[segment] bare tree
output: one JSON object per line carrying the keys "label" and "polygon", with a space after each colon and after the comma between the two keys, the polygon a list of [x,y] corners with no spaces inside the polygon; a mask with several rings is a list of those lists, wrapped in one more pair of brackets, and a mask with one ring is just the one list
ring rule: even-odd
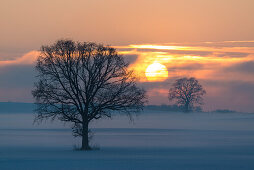
{"label": "bare tree", "polygon": [[176,104],[183,107],[185,112],[188,112],[192,110],[195,106],[196,105],[202,105],[203,103],[203,95],[207,93],[206,92],[198,81],[198,80],[192,77],[190,78],[184,78],[178,79],[174,82],[172,86],[169,90],[169,94],[168,95],[169,101],[176,101]]}
{"label": "bare tree", "polygon": [[35,89],[31,92],[36,100],[37,108],[36,110],[37,114],[36,121],[47,118],[58,119],[65,122],[72,122],[73,135],[82,137],[82,150],[87,150],[91,149],[89,145],[89,123],[93,120],[105,117],[111,117],[113,112],[117,113],[122,112],[130,115],[143,109],[144,104],[146,101],[145,91],[136,85],[136,79],[132,71],[127,69],[128,65],[124,60],[122,56],[118,55],[115,49],[94,43],[78,42],[77,43],[70,40],[58,40],[55,44],[48,46],[42,46],[41,50],[41,54],[38,58],[36,68],[38,72],[38,82],[35,83]]}

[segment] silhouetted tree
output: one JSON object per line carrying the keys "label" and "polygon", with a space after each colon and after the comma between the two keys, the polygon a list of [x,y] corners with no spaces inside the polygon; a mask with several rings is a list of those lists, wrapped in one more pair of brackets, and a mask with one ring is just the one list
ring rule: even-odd
{"label": "silhouetted tree", "polygon": [[174,82],[172,86],[169,90],[169,94],[168,95],[169,101],[176,101],[176,104],[183,107],[185,112],[188,112],[192,110],[195,106],[196,105],[202,105],[203,103],[203,95],[207,93],[206,92],[198,81],[198,80],[192,77],[190,78],[184,78],[178,79]]}
{"label": "silhouetted tree", "polygon": [[36,121],[46,118],[58,119],[65,122],[72,122],[73,135],[82,137],[82,150],[87,150],[91,149],[89,145],[89,124],[92,120],[107,117],[111,117],[113,112],[123,112],[131,116],[131,114],[142,110],[145,102],[146,102],[145,91],[136,85],[136,79],[132,71],[127,69],[128,65],[124,60],[122,56],[119,56],[114,48],[108,47],[94,43],[78,42],[76,43],[70,40],[59,40],[54,45],[46,46],[42,46],[41,50],[41,54],[38,58],[36,68],[38,72],[38,82],[35,83],[35,88],[32,93],[36,100],[37,108],[36,110],[37,114]]}

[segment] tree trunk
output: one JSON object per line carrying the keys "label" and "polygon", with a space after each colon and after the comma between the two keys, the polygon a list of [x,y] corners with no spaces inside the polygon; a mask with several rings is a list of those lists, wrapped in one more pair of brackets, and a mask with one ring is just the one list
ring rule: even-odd
{"label": "tree trunk", "polygon": [[89,141],[88,126],[88,122],[84,123],[83,123],[82,138],[82,145],[81,150],[90,150],[91,149],[89,145]]}
{"label": "tree trunk", "polygon": [[189,107],[189,103],[187,102],[186,101],[184,108],[184,112],[188,113],[190,111]]}

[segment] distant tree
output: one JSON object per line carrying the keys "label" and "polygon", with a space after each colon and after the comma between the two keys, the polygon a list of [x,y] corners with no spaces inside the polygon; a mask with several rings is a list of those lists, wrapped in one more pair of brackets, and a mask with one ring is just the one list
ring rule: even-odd
{"label": "distant tree", "polygon": [[144,103],[146,102],[145,91],[136,85],[136,79],[132,71],[127,69],[128,65],[124,60],[123,57],[118,54],[114,48],[104,46],[99,44],[82,42],[74,42],[70,40],[58,40],[55,44],[48,46],[42,46],[41,50],[41,54],[38,58],[36,68],[38,72],[38,82],[35,83],[35,89],[31,92],[36,100],[37,107],[36,111],[37,113],[36,122],[46,118],[58,119],[65,122],[72,122],[73,135],[82,137],[82,150],[87,150],[91,149],[89,143],[89,123],[93,120],[105,117],[111,117],[113,112],[116,113],[122,112],[131,116],[132,113],[138,112],[143,109]]}
{"label": "distant tree", "polygon": [[196,105],[202,105],[203,103],[203,95],[207,93],[206,92],[198,81],[198,80],[192,77],[190,78],[184,78],[178,79],[174,82],[172,86],[169,90],[169,94],[168,95],[169,101],[175,101],[177,105],[183,107],[185,112],[189,112],[193,110]]}

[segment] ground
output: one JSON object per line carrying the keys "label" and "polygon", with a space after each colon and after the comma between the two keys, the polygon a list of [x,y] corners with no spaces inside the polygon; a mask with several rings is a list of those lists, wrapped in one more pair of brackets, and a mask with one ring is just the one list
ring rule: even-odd
{"label": "ground", "polygon": [[180,113],[152,112],[146,111],[135,118],[134,122],[129,121],[127,117],[123,116],[117,116],[112,120],[101,120],[94,122],[91,127],[93,132],[92,145],[100,149],[86,152],[77,151],[73,148],[80,146],[80,138],[73,138],[68,124],[63,125],[59,122],[53,122],[48,121],[41,124],[33,124],[34,114],[0,114],[0,169],[60,169],[123,169],[187,169],[220,169],[224,170],[229,169],[254,169],[254,114],[240,113],[194,113],[188,114]]}

